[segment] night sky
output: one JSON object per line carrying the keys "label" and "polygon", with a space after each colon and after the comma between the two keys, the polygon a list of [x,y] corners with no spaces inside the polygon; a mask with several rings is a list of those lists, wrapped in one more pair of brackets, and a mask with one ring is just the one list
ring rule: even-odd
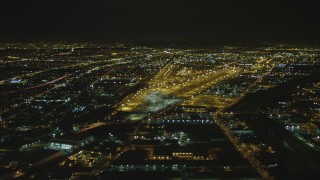
{"label": "night sky", "polygon": [[270,42],[280,43],[284,42],[299,43],[320,43],[320,3],[315,0],[89,0],[85,1],[69,0],[0,0],[1,33],[0,41],[4,42],[9,41],[91,41],[114,42],[162,42],[177,43],[181,42],[200,43],[253,43]]}

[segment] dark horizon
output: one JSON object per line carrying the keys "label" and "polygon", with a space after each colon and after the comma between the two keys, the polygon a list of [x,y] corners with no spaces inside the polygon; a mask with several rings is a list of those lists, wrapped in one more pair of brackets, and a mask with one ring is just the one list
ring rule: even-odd
{"label": "dark horizon", "polygon": [[122,0],[116,1],[111,0],[107,1],[98,0],[88,3],[81,1],[42,1],[36,0],[24,1],[14,0],[0,3],[4,9],[0,14],[2,25],[0,42],[73,41],[105,42],[144,43],[176,43],[181,44],[185,43],[206,44],[253,44],[274,43],[319,44],[320,34],[320,13],[317,9],[319,3],[309,0],[305,1],[293,0],[270,1],[264,0],[258,2],[249,0],[236,1],[232,0],[218,1],[183,1],[179,0],[171,1],[166,0],[149,2],[145,0],[135,1]]}

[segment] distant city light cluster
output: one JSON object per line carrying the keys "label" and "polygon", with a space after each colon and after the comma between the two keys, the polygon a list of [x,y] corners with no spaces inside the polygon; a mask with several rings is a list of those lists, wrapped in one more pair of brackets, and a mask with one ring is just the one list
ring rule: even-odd
{"label": "distant city light cluster", "polygon": [[278,44],[255,47],[237,46],[223,46],[181,47],[172,45],[168,47],[159,46],[149,47],[139,45],[86,43],[4,43],[0,45],[0,179],[133,179],[153,178],[168,179],[172,178],[185,179],[278,179],[289,177],[294,171],[298,174],[309,174],[313,177],[319,176],[320,163],[318,158],[320,147],[320,48],[316,46],[303,46]]}

